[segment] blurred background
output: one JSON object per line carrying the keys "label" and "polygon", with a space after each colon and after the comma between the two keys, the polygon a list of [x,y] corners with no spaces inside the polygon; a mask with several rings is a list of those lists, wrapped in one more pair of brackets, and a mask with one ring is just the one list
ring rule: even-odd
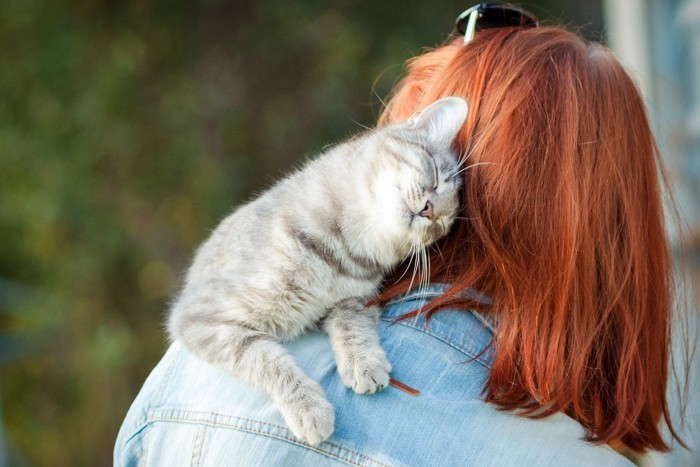
{"label": "blurred background", "polygon": [[[170,299],[195,248],[233,207],[267,186],[305,156],[373,124],[406,59],[446,39],[455,18],[471,2],[400,0],[236,0],[1,0],[0,11],[0,465],[110,466],[114,438],[129,405],[166,347],[162,323]],[[697,269],[700,244],[700,0],[601,1],[553,0],[529,2],[525,6],[545,20],[574,28],[588,38],[609,43],[636,76],[644,90],[689,231],[690,265]],[[680,451],[648,460],[651,465],[700,465],[699,457]],[[691,387],[690,426],[698,420],[697,386]]]}

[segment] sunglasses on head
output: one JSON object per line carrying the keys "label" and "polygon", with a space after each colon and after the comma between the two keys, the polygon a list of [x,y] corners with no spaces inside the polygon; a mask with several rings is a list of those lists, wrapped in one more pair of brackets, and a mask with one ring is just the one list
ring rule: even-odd
{"label": "sunglasses on head", "polygon": [[531,13],[515,5],[507,3],[481,3],[466,10],[459,15],[456,20],[455,26],[458,32],[464,35],[464,45],[472,40],[476,31],[487,29],[510,27],[537,27],[539,24],[537,18]]}

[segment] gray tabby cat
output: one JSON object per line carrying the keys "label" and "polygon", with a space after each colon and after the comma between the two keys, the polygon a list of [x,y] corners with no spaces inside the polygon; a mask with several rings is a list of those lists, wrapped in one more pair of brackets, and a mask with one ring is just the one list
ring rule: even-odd
{"label": "gray tabby cat", "polygon": [[270,394],[296,438],[316,445],[330,436],[334,427],[334,411],[319,384],[304,374],[280,341],[292,339],[321,323],[329,335],[342,382],[357,393],[372,393],[388,386],[391,367],[381,346],[376,328],[380,308],[364,306],[376,294],[384,276],[401,261],[447,233],[458,211],[459,161],[450,146],[467,115],[467,103],[453,96],[436,102],[405,122],[374,130],[329,150],[223,220],[196,254],[182,290],[173,305],[167,325],[172,338],[180,341],[193,353],[218,368]]}

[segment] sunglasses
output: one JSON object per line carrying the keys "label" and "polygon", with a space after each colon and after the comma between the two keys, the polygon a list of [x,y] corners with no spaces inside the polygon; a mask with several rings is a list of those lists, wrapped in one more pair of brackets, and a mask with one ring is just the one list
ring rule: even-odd
{"label": "sunglasses", "polygon": [[466,10],[459,15],[456,20],[455,26],[458,32],[464,35],[464,45],[472,40],[476,31],[487,29],[510,27],[539,27],[538,19],[531,13],[515,5],[507,3],[481,3]]}

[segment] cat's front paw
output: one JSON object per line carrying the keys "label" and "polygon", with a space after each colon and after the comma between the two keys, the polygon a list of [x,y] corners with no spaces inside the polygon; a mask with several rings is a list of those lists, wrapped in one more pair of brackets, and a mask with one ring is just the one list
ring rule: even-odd
{"label": "cat's front paw", "polygon": [[372,350],[346,356],[342,362],[338,362],[338,371],[345,386],[360,394],[370,394],[382,390],[388,386],[391,366],[382,348],[378,348]]}
{"label": "cat's front paw", "polygon": [[284,418],[292,432],[297,438],[312,445],[317,445],[324,441],[333,433],[335,416],[333,408],[324,395],[322,389],[316,388],[298,390],[296,394],[287,401],[279,404],[280,409]]}

